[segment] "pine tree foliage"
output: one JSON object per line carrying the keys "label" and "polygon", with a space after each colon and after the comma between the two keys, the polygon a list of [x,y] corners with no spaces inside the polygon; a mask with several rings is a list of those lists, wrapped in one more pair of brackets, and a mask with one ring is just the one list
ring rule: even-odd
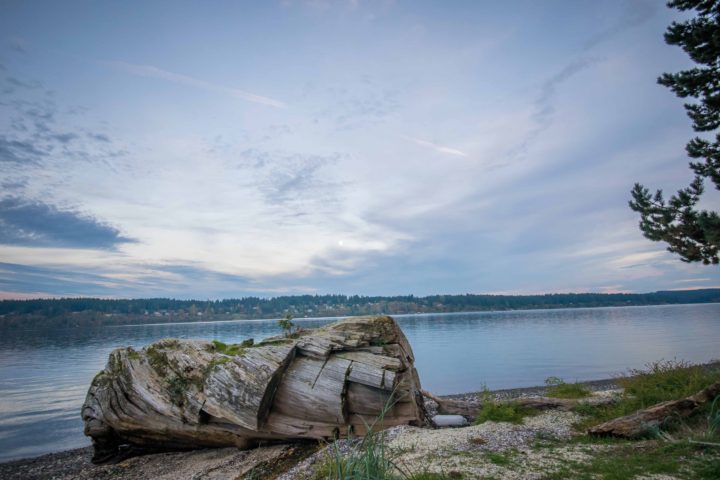
{"label": "pine tree foliage", "polygon": [[720,127],[720,0],[671,0],[667,6],[683,11],[694,11],[698,16],[683,22],[672,22],[665,34],[665,43],[680,46],[698,66],[694,68],[676,73],[665,73],[658,78],[658,83],[671,89],[678,97],[693,99],[684,105],[696,132],[706,132],[705,138],[696,137],[687,144],[686,149],[692,161],[689,165],[695,176],[691,184],[666,200],[661,190],[653,194],[641,184],[634,185],[630,207],[641,214],[640,228],[647,239],[667,242],[669,251],[679,254],[684,262],[702,262],[706,264],[718,264],[720,244],[720,217],[716,211],[698,210],[697,205],[704,191],[705,179],[720,191],[720,135],[717,131]]}

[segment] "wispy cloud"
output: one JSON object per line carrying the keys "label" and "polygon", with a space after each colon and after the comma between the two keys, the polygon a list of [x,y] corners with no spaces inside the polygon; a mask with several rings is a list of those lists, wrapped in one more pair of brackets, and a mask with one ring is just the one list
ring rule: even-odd
{"label": "wispy cloud", "polygon": [[[0,179],[6,180],[11,168],[18,169],[61,164],[71,160],[100,160],[109,156],[115,156],[120,152],[112,147],[110,139],[106,134],[94,131],[96,125],[86,128],[76,127],[76,121],[82,121],[82,109],[78,107],[63,108],[56,103],[52,90],[46,89],[42,82],[13,75],[0,77],[0,91],[5,95],[0,105],[0,119],[6,122],[6,127],[0,135],[0,164],[5,164],[8,168],[0,174]],[[69,119],[68,111],[72,111],[73,118]],[[83,136],[72,129],[84,132]]]}
{"label": "wispy cloud", "polygon": [[14,52],[22,54],[26,54],[27,52],[29,42],[23,38],[19,37],[11,37],[8,41],[8,47]]}
{"label": "wispy cloud", "polygon": [[533,125],[525,135],[522,141],[512,152],[512,156],[524,155],[531,144],[537,140],[539,136],[553,124],[556,108],[555,104],[558,93],[558,89],[577,75],[601,60],[597,58],[582,57],[571,61],[545,81],[541,86],[538,94],[533,104],[533,111],[531,118]]}
{"label": "wispy cloud", "polygon": [[458,149],[440,145],[424,140],[412,137],[404,137],[420,146],[432,149],[438,153],[457,156],[466,157],[468,156],[468,154]]}
{"label": "wispy cloud", "polygon": [[[688,173],[683,158],[688,126],[674,96],[653,84],[658,72],[675,69],[681,56],[661,40],[666,24],[683,17],[650,0],[595,2],[573,9],[554,1],[519,20],[515,6],[462,2],[452,8],[361,1],[355,12],[348,3],[326,1],[327,11],[293,2],[294,9],[263,1],[249,7],[227,2],[210,15],[199,5],[162,19],[162,36],[143,28],[118,5],[88,6],[82,16],[68,15],[58,25],[56,9],[34,10],[23,2],[0,18],[0,29],[22,32],[31,43],[0,44],[0,196],[0,260],[16,266],[0,266],[0,294],[218,297],[283,293],[416,294],[500,291],[515,293],[558,291],[641,291],[720,284],[720,271],[683,263],[643,237],[626,202],[634,179],[666,185]],[[129,83],[173,90],[176,94],[149,97],[125,86]],[[143,19],[159,19],[157,5],[142,4]],[[224,73],[207,70],[209,50]],[[97,25],[117,25],[103,31],[85,28],[88,17]],[[69,28],[77,33],[77,42],[62,42]]]}
{"label": "wispy cloud", "polygon": [[643,24],[657,13],[660,2],[656,2],[652,0],[635,0],[626,2],[625,14],[618,23],[598,32],[585,42],[584,49],[590,49],[620,33]]}
{"label": "wispy cloud", "polygon": [[118,61],[103,62],[112,67],[120,69],[133,75],[145,77],[156,78],[182,85],[204,90],[228,95],[232,97],[251,102],[265,105],[277,108],[284,108],[288,106],[285,103],[279,100],[268,97],[255,94],[242,90],[215,84],[210,82],[185,75],[167,71],[151,65],[141,65]]}

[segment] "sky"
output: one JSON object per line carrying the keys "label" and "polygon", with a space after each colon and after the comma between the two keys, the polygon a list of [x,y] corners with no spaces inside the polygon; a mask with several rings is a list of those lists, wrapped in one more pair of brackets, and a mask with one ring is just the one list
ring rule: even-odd
{"label": "sky", "polygon": [[[719,267],[688,264],[641,236],[638,216],[627,205],[634,182],[673,192],[691,181],[684,146],[694,134],[680,100],[655,81],[660,74],[693,66],[681,49],[664,44],[663,33],[671,21],[687,18],[658,1],[344,1],[170,2],[35,1],[3,0],[0,4],[0,299],[62,296],[213,298],[335,293],[360,295],[582,292],[640,292],[720,286]],[[703,207],[720,208],[720,195],[710,188]]]}

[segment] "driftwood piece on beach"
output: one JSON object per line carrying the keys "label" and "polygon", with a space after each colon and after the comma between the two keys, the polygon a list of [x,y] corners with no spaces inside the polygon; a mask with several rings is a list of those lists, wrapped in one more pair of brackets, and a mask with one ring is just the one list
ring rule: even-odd
{"label": "driftwood piece on beach", "polygon": [[422,394],[423,396],[432,400],[438,405],[437,412],[442,415],[461,415],[470,418],[474,418],[480,410],[481,406],[479,402],[473,402],[439,397],[423,389]]}
{"label": "driftwood piece on beach", "polygon": [[294,338],[275,338],[250,346],[235,345],[228,347],[210,342],[169,339],[159,341],[140,350],[121,348],[111,352],[106,368],[93,379],[82,409],[86,435],[92,438],[95,454],[92,461],[101,462],[115,458],[123,445],[138,449],[161,450],[230,446],[249,448],[264,440],[311,439],[328,439],[352,434],[363,435],[387,405],[393,405],[384,413],[383,428],[400,424],[423,425],[427,420],[411,347],[393,318],[380,316],[351,318],[314,330],[301,332]]}
{"label": "driftwood piece on beach", "polygon": [[[508,400],[497,400],[496,403],[513,403],[525,407],[540,410],[547,410],[552,409],[564,411],[572,411],[582,404],[598,405],[611,403],[616,400],[612,397],[592,397],[584,399],[563,399],[547,397],[522,397]],[[474,419],[482,407],[482,402],[475,402],[439,397],[423,390],[423,395],[438,404],[438,413],[448,415],[461,415],[470,419]]]}
{"label": "driftwood piece on beach", "polygon": [[588,429],[588,434],[600,436],[613,436],[625,438],[635,438],[645,435],[649,430],[660,426],[669,419],[687,418],[698,410],[703,405],[714,400],[720,393],[720,382],[716,382],[697,393],[683,399],[663,402],[642,410],[637,411],[633,414],[617,418]]}

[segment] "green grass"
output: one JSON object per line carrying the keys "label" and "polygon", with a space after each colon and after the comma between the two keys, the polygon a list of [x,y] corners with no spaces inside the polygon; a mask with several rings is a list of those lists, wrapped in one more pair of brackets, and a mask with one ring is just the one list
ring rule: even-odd
{"label": "green grass", "polygon": [[707,417],[707,421],[708,425],[707,430],[707,434],[712,437],[720,437],[720,396],[717,396],[711,404],[709,410]]}
{"label": "green grass", "polygon": [[[395,405],[394,390],[379,416],[374,421],[371,425],[366,425],[367,433],[360,441],[358,445],[350,449],[349,453],[343,454],[336,443],[333,444],[327,459],[315,471],[313,480],[397,480],[401,478],[394,473],[395,469],[390,457],[390,452],[386,449],[384,435],[382,428],[385,414]],[[382,431],[376,433],[377,429]]]}
{"label": "green grass", "polygon": [[545,380],[545,382],[548,387],[546,395],[553,398],[572,399],[584,398],[590,396],[591,392],[584,384],[578,383],[566,383],[561,378],[555,377],[550,377]]}
{"label": "green grass", "polygon": [[160,376],[165,377],[170,366],[169,364],[169,360],[165,352],[161,351],[156,345],[150,345],[146,350],[146,354],[148,361],[150,365]]}
{"label": "green grass", "polygon": [[185,402],[185,395],[191,383],[188,379],[176,375],[166,380],[167,390],[172,402],[176,405],[183,406]]}
{"label": "green grass", "polygon": [[330,449],[327,458],[314,470],[313,480],[442,480],[461,479],[462,475],[455,472],[449,475],[427,472],[411,472],[394,463],[393,453],[386,448],[384,433],[382,429],[384,416],[395,404],[395,392],[394,390],[380,414],[371,425],[365,425],[368,433],[360,440],[358,444],[347,453],[342,453],[335,442]]}
{"label": "green grass", "polygon": [[622,377],[617,379],[619,385],[624,388],[626,396],[631,396],[635,398],[635,403],[642,409],[663,401],[682,398],[696,393],[720,378],[720,372],[716,369],[711,371],[700,365],[693,365],[684,361],[671,360],[669,361],[660,361],[648,364],[645,369],[629,369],[629,376]]}
{"label": "green grass", "polygon": [[543,477],[546,480],[556,480],[570,478],[581,480],[622,480],[631,479],[636,476],[671,475],[681,478],[705,480],[720,478],[720,451],[704,451],[685,441],[668,443],[651,441],[620,444],[596,453],[589,463],[567,462],[558,470]]}
{"label": "green grass", "polygon": [[448,474],[444,474],[428,472],[421,473],[415,474],[406,478],[406,480],[448,480],[463,479],[462,475],[457,472],[452,472]]}
{"label": "green grass", "polygon": [[212,343],[216,352],[226,355],[231,356],[235,356],[243,354],[245,349],[246,348],[252,345],[252,343],[245,343],[252,341],[247,341],[240,344],[226,344],[222,342],[217,340],[213,340]]}
{"label": "green grass", "polygon": [[292,344],[293,342],[293,336],[289,336],[288,338],[276,339],[264,340],[257,344],[257,346],[279,345],[288,344]]}
{"label": "green grass", "polygon": [[[628,374],[616,379],[617,383],[624,389],[617,402],[612,404],[593,406],[586,404],[581,406],[577,412],[587,416],[578,424],[578,428],[583,429],[612,419],[630,414],[664,401],[680,399],[694,394],[720,379],[720,371],[717,367],[713,369],[698,365],[693,365],[683,361],[672,360],[654,362],[647,365],[645,369],[635,369],[629,370]],[[706,412],[711,408],[708,404]]]}
{"label": "green grass", "polygon": [[383,434],[367,433],[358,446],[347,454],[341,453],[337,445],[333,444],[332,452],[315,472],[314,480],[393,480],[401,478],[394,474],[394,469],[384,445]]}
{"label": "green grass", "polygon": [[506,466],[510,465],[511,461],[511,456],[512,456],[510,452],[496,452],[488,451],[484,453],[485,458],[486,458],[492,463],[499,466]]}
{"label": "green grass", "polygon": [[503,422],[507,422],[516,424],[520,424],[525,417],[537,415],[539,412],[536,410],[524,407],[514,402],[502,403],[491,401],[485,401],[475,420],[475,424],[478,425],[488,421]]}
{"label": "green grass", "polygon": [[127,355],[129,359],[134,360],[140,360],[142,357],[140,353],[135,350],[131,347],[127,347]]}
{"label": "green grass", "polygon": [[[648,430],[648,435],[656,439],[648,441],[635,441],[595,438],[587,436],[576,437],[570,444],[602,445],[602,449],[593,453],[593,457],[588,463],[566,462],[560,469],[546,476],[546,480],[554,480],[562,478],[616,480],[633,478],[642,475],[670,475],[685,479],[720,479],[720,448],[694,444],[688,439],[720,444],[720,396],[696,414],[686,419],[670,419],[659,429]],[[655,362],[647,365],[644,369],[629,370],[628,374],[616,380],[624,391],[615,404],[595,406],[581,404],[577,411],[587,417],[579,426],[583,428],[625,415],[664,401],[680,399],[694,394],[720,379],[720,370],[692,364],[682,361],[673,360]]]}

